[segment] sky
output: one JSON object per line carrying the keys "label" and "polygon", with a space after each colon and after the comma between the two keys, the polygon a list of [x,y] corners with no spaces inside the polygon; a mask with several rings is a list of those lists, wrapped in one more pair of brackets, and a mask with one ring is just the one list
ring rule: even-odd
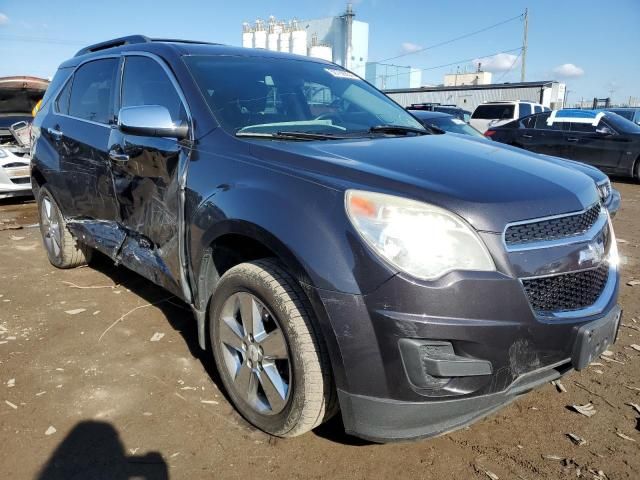
{"label": "sky", "polygon": [[[569,104],[584,99],[611,97],[615,103],[628,101],[629,97],[640,97],[640,56],[636,51],[640,37],[640,0],[455,0],[394,0],[360,0],[353,2],[357,20],[370,23],[369,61],[379,61],[443,43],[439,46],[391,60],[387,63],[424,68],[422,84],[442,84],[444,74],[471,68],[479,58],[485,69],[494,71],[494,81],[515,82],[520,80],[520,59],[518,49],[522,46],[523,22],[517,19],[457,41],[447,41],[472,33],[521,14],[529,8],[529,25],[526,81],[557,80],[567,83]],[[59,64],[83,46],[115,37],[137,33],[153,37],[195,39],[240,46],[242,22],[268,17],[309,19],[341,14],[347,3],[341,0],[329,0],[303,3],[298,0],[243,1],[147,0],[76,1],[62,0],[0,0],[0,76],[21,75],[51,77]]]}

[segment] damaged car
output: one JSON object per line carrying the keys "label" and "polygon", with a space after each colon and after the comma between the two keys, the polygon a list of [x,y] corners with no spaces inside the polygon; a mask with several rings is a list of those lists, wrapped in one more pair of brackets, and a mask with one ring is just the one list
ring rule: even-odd
{"label": "damaged car", "polygon": [[30,159],[29,154],[31,123],[33,121],[32,110],[42,98],[49,84],[48,80],[32,77],[6,77],[0,79],[0,198],[6,198],[32,195],[30,180]]}
{"label": "damaged car", "polygon": [[306,433],[340,410],[346,432],[377,442],[431,437],[458,429],[491,413],[529,391],[571,371],[584,369],[614,341],[620,323],[618,253],[610,216],[592,177],[562,163],[454,135],[432,135],[409,113],[359,77],[332,62],[271,51],[176,40],[156,40],[137,35],[88,46],[60,66],[33,124],[32,181],[38,203],[43,244],[51,264],[63,269],[87,264],[96,250],[170,291],[193,309],[200,346],[209,350],[229,399],[247,421],[267,433],[286,438]]}

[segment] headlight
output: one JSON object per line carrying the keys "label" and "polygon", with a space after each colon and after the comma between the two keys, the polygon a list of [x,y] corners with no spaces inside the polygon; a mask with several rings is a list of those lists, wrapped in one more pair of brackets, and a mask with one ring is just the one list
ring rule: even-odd
{"label": "headlight", "polygon": [[606,203],[607,200],[611,193],[611,184],[609,179],[607,179],[607,180],[598,184],[597,187],[600,198],[602,202]]}
{"label": "headlight", "polygon": [[3,150],[5,149],[0,148],[0,158],[4,158],[8,157],[8,154]]}
{"label": "headlight", "polygon": [[371,248],[398,269],[420,279],[427,280],[435,279],[453,270],[495,271],[495,265],[485,246],[473,229],[459,217],[444,209],[424,203],[390,195],[354,190],[347,190],[345,199],[347,214],[354,227]]}

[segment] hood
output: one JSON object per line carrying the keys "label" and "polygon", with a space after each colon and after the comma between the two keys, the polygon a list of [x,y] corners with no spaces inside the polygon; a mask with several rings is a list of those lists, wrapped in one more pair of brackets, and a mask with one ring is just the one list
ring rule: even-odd
{"label": "hood", "polygon": [[0,79],[0,115],[14,115],[27,114],[30,116],[33,109],[36,104],[43,96],[49,84],[47,80],[34,77],[5,77]]}
{"label": "hood", "polygon": [[498,147],[491,142],[480,142],[460,136],[446,134],[411,137],[394,137],[332,141],[301,142],[248,140],[252,155],[262,161],[279,164],[296,175],[311,176],[316,180],[338,189],[356,188],[373,190],[420,200],[451,210],[464,218],[478,230],[492,232],[502,232],[507,223],[582,210],[599,199],[593,180],[575,169],[543,158]]}

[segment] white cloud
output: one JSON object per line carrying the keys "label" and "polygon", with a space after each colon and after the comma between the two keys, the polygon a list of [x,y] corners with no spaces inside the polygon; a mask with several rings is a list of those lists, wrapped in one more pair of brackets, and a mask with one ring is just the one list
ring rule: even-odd
{"label": "white cloud", "polygon": [[473,65],[477,66],[480,62],[482,70],[495,73],[498,72],[504,72],[516,68],[520,65],[520,58],[515,55],[504,53],[500,53],[493,56],[481,58],[477,58],[472,61]]}
{"label": "white cloud", "polygon": [[579,77],[584,75],[584,70],[581,68],[571,63],[567,63],[558,66],[553,69],[553,73],[561,77]]}
{"label": "white cloud", "polygon": [[0,26],[5,25],[9,23],[9,17],[5,14],[1,12],[0,13]]}
{"label": "white cloud", "polygon": [[423,47],[420,45],[410,42],[403,42],[401,46],[403,52],[408,53],[412,53],[422,49]]}

